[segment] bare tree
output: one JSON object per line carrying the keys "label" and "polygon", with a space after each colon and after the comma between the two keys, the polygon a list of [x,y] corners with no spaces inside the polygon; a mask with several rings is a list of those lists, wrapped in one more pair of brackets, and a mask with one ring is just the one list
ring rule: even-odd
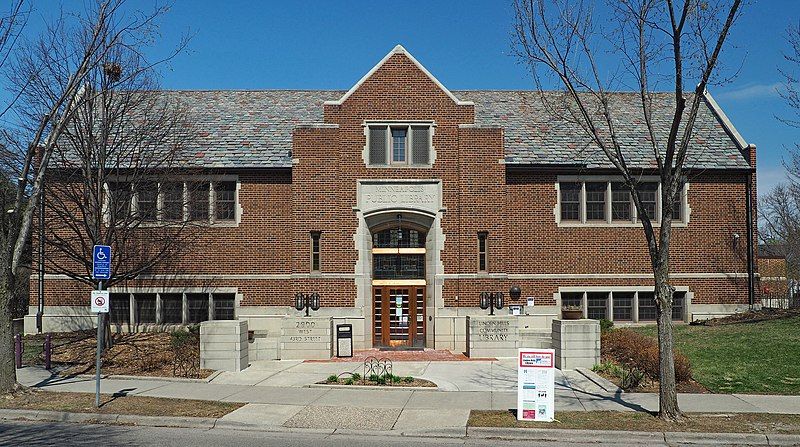
{"label": "bare tree", "polygon": [[0,60],[7,82],[6,87],[12,94],[13,100],[4,110],[14,114],[14,120],[7,119],[2,133],[4,150],[3,164],[11,178],[15,178],[13,206],[8,210],[9,218],[7,232],[2,235],[2,269],[0,285],[4,302],[0,306],[0,393],[11,391],[17,385],[13,358],[12,323],[10,301],[19,280],[20,263],[30,238],[32,218],[42,190],[44,178],[56,148],[71,120],[91,95],[81,89],[90,74],[103,69],[105,64],[118,48],[141,48],[153,40],[157,20],[167,9],[159,7],[150,12],[127,14],[123,11],[124,0],[96,0],[89,3],[81,13],[70,15],[62,15],[51,21],[43,32],[35,36],[25,36],[18,31],[0,32],[0,36],[6,36],[7,45],[17,43],[11,50],[0,40],[0,47],[7,48]]}
{"label": "bare tree", "polygon": [[[782,163],[787,175],[786,180],[761,197],[759,203],[759,214],[761,226],[759,234],[763,242],[770,244],[779,244],[784,246],[786,250],[788,272],[793,275],[797,274],[800,260],[797,255],[800,251],[800,143],[795,143],[793,147],[787,148],[788,152]],[[791,50],[783,56],[789,66],[779,69],[784,78],[784,88],[779,92],[791,111],[791,116],[778,116],[780,121],[791,127],[800,128],[800,57],[800,23],[788,28],[787,39]]]}
{"label": "bare tree", "polygon": [[[674,198],[685,182],[685,167],[692,148],[690,144],[698,112],[729,32],[739,13],[740,1],[683,0],[639,0],[609,1],[604,19],[593,8],[593,2],[562,0],[515,0],[514,47],[520,60],[530,66],[537,87],[541,92],[549,77],[564,88],[556,101],[541,94],[548,109],[578,126],[621,176],[630,192],[643,227],[655,281],[660,367],[659,414],[662,419],[674,421],[683,418],[678,405],[675,378],[671,314],[674,289],[670,284],[670,260],[669,253]],[[641,116],[648,132],[647,139],[655,169],[661,180],[662,218],[660,228],[655,229],[640,196],[639,179],[643,169],[628,163],[633,154],[626,153],[618,131],[624,117],[615,116],[613,91],[628,80],[640,96]],[[674,91],[671,119],[667,129],[654,119],[654,108],[666,106],[654,93],[654,85],[660,80],[666,80]],[[610,66],[600,57],[604,52],[615,61]],[[604,29],[601,21],[613,18],[611,28]],[[687,89],[689,82],[697,86]]]}

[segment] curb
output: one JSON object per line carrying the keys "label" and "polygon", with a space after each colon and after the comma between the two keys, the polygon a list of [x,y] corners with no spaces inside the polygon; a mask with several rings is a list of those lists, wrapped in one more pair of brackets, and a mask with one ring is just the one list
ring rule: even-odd
{"label": "curb", "polygon": [[393,430],[389,431],[338,429],[293,428],[236,422],[213,418],[127,415],[117,414],[78,413],[36,410],[0,409],[0,420],[17,420],[51,422],[116,424],[137,426],[240,430],[285,433],[300,433],[325,435],[358,436],[448,438],[488,439],[571,443],[604,442],[616,443],[622,438],[628,443],[650,444],[663,443],[671,445],[679,444],[730,445],[800,445],[800,435],[784,434],[668,432],[657,432],[524,428],[476,427],[449,427],[414,430]]}
{"label": "curb", "polygon": [[[124,380],[133,380],[156,381],[167,382],[190,383],[209,383],[219,375],[223,371],[216,371],[204,379],[195,378],[173,377],[149,376],[121,375],[117,375],[101,374],[101,380],[109,379]],[[70,378],[90,379],[94,380],[97,376],[89,374],[78,374],[74,375],[59,375],[59,377]]]}
{"label": "curb", "polygon": [[439,387],[405,387],[399,386],[395,387],[391,386],[381,386],[359,385],[346,385],[324,384],[315,383],[303,386],[306,388],[340,389],[353,389],[364,390],[387,391],[429,391],[433,392],[440,391]]}

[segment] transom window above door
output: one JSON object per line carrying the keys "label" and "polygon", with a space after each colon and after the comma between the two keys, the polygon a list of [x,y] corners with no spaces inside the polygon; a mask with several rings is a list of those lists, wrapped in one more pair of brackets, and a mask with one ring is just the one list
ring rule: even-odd
{"label": "transom window above door", "polygon": [[436,125],[432,122],[397,122],[367,123],[365,132],[367,141],[364,158],[368,166],[373,167],[429,167],[433,164],[434,154],[432,143],[433,130]]}

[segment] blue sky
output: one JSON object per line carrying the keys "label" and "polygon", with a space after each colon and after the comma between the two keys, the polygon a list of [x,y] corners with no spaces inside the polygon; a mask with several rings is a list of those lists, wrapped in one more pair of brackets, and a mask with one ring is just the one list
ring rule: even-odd
{"label": "blue sky", "polygon": [[[154,49],[154,54],[161,53],[188,31],[193,34],[188,51],[175,59],[164,70],[163,87],[177,89],[348,89],[396,44],[401,43],[449,89],[532,89],[532,81],[527,71],[509,54],[512,16],[511,0],[409,1],[339,1],[175,0],[170,12],[162,21],[162,41]],[[710,87],[711,92],[747,141],[757,145],[759,154],[759,190],[763,192],[782,178],[781,160],[787,148],[800,141],[800,131],[781,124],[774,116],[790,113],[777,92],[782,80],[777,67],[789,68],[781,56],[790,49],[785,37],[786,28],[800,20],[800,0],[751,0],[733,34],[723,58],[729,67],[737,67],[744,61],[738,76],[728,85]],[[131,1],[136,6],[152,5],[152,0]]]}

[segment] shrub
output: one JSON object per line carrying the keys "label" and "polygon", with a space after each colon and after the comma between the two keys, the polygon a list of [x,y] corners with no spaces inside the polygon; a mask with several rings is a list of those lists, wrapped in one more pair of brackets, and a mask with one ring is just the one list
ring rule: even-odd
{"label": "shrub", "polygon": [[369,381],[374,382],[378,382],[378,381],[380,378],[381,377],[376,374],[371,374],[368,378]]}
{"label": "shrub", "polygon": [[384,377],[379,377],[374,381],[379,385],[385,385],[386,383],[386,378]]}
{"label": "shrub", "polygon": [[606,332],[610,331],[613,327],[614,323],[610,320],[604,318],[599,321],[601,332]]}
{"label": "shrub", "polygon": [[337,383],[338,381],[338,376],[336,375],[330,375],[326,380],[327,383]]}
{"label": "shrub", "polygon": [[410,376],[407,376],[403,378],[403,381],[406,383],[412,383],[414,379]]}
{"label": "shrub", "polygon": [[[603,357],[614,361],[622,365],[629,370],[637,370],[652,380],[659,380],[659,352],[657,340],[629,329],[618,329],[602,334],[601,348]],[[675,349],[675,369],[676,381],[683,382],[691,379],[691,368],[688,358]]]}
{"label": "shrub", "polygon": [[344,383],[346,385],[352,385],[354,384],[354,380],[351,376],[351,378],[346,379]]}
{"label": "shrub", "polygon": [[353,373],[352,376],[351,376],[354,381],[357,381],[361,379],[361,375],[358,373]]}

